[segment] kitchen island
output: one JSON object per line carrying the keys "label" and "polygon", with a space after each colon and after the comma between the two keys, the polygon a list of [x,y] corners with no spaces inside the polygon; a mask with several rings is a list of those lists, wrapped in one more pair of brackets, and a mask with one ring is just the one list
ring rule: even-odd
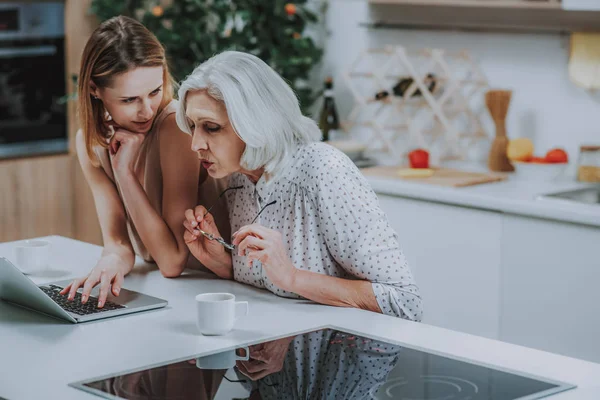
{"label": "kitchen island", "polygon": [[[523,347],[477,336],[355,309],[345,309],[319,305],[306,301],[286,299],[275,296],[269,292],[229,281],[220,280],[208,274],[192,271],[174,279],[164,279],[156,267],[138,260],[136,268],[125,280],[125,287],[169,300],[168,308],[78,325],[66,324],[0,301],[0,396],[11,400],[48,398],[73,399],[96,398],[67,385],[74,382],[124,371],[176,362],[270,340],[329,327],[364,336],[389,341],[410,349],[414,349],[574,384],[578,388],[555,395],[556,400],[596,398],[593,387],[598,384],[600,365],[594,363]],[[234,331],[222,337],[205,337],[198,334],[195,324],[195,295],[204,292],[232,292],[239,299],[250,302],[250,315],[239,320]],[[80,276],[88,272],[100,255],[101,247],[53,235],[47,238],[54,244],[50,261],[51,269],[43,276],[31,277],[38,284]],[[14,261],[14,243],[1,243],[0,255]]]}

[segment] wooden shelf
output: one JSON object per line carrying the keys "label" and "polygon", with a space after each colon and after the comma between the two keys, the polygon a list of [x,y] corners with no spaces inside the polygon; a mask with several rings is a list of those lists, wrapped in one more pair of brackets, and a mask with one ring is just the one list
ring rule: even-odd
{"label": "wooden shelf", "polygon": [[376,4],[416,5],[421,6],[436,6],[459,7],[473,7],[496,8],[525,9],[534,9],[557,10],[561,9],[561,0],[369,0],[369,3]]}
{"label": "wooden shelf", "polygon": [[529,0],[369,0],[369,23],[363,25],[375,28],[447,29],[458,30],[481,31],[536,32],[545,32],[600,31],[600,11],[570,11],[561,9],[561,2],[557,0],[535,1]]}

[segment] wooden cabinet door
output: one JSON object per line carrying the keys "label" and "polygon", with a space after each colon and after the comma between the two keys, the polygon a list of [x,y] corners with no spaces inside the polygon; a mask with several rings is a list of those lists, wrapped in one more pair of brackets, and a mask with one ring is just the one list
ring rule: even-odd
{"label": "wooden cabinet door", "polygon": [[0,242],[50,235],[61,235],[69,237],[73,237],[73,205],[72,164],[74,160],[70,155],[55,156],[15,160],[0,161]]}

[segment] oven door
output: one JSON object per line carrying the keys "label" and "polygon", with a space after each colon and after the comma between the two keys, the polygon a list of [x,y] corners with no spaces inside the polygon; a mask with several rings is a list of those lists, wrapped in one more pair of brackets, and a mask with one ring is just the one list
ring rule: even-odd
{"label": "oven door", "polygon": [[65,77],[64,38],[48,39],[5,40],[0,42],[0,149],[0,156],[9,149],[37,147],[36,153],[61,152],[67,150],[66,105],[61,100],[65,95],[66,90]]}

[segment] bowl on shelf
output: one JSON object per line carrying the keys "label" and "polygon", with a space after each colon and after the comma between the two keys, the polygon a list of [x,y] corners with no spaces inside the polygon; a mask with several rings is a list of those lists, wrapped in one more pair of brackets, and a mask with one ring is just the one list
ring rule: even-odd
{"label": "bowl on shelf", "polygon": [[512,161],[511,162],[515,168],[515,176],[520,179],[540,181],[550,181],[559,177],[567,168],[569,164],[567,163],[542,163],[534,162]]}

